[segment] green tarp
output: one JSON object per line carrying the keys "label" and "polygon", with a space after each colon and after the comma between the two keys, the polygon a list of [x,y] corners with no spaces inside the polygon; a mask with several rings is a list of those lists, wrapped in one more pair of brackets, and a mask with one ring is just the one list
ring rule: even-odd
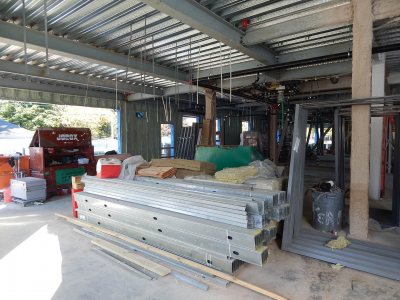
{"label": "green tarp", "polygon": [[255,160],[264,160],[263,156],[256,147],[247,146],[227,147],[210,147],[200,146],[196,148],[195,160],[196,160],[209,162],[215,164],[217,171],[227,168],[235,167],[246,166],[251,162]]}

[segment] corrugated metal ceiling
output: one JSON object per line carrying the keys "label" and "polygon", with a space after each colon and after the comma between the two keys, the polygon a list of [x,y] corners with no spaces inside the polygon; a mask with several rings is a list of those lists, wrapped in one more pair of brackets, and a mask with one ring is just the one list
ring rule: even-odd
{"label": "corrugated metal ceiling", "polygon": [[[190,72],[198,68],[200,70],[254,60],[248,56],[219,42],[181,22],[166,15],[139,1],[130,0],[47,0],[48,28],[50,33],[70,39],[126,54],[152,62],[153,58],[155,63],[185,72]],[[326,8],[350,2],[347,0],[231,0],[196,0],[200,4],[226,20],[236,27],[242,29],[242,19],[249,19],[249,28],[260,28],[310,14]],[[346,42],[352,41],[352,29],[350,24],[344,26],[319,29],[290,36],[281,37],[267,42],[263,45],[273,50],[277,55]],[[126,71],[81,61],[50,55],[49,60],[51,67],[61,70],[112,79],[117,74],[121,80],[125,80]],[[26,0],[26,24],[37,30],[44,31],[44,15],[43,0]],[[0,19],[21,24],[23,15],[22,1],[4,0],[0,2]],[[398,21],[375,30],[375,44],[382,45],[400,41],[400,31]],[[10,45],[0,44],[0,58],[20,62],[24,59],[24,49]],[[41,66],[45,65],[45,53],[28,50],[28,60],[30,64]],[[141,74],[129,72],[126,81],[142,84],[144,79]],[[174,81],[156,78],[155,82],[158,87],[174,86]],[[146,76],[147,82],[152,82],[151,76]]]}

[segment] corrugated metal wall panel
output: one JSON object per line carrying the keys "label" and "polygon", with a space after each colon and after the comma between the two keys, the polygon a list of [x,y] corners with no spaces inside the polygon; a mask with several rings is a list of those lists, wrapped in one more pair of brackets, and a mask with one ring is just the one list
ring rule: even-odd
{"label": "corrugated metal wall panel", "polygon": [[[161,123],[170,123],[174,125],[175,149],[182,126],[182,117],[189,114],[178,112],[177,105],[171,102],[171,122],[166,121],[163,105],[161,100],[154,102],[154,100],[127,102],[127,147],[126,151],[134,155],[142,155],[144,159],[149,160],[153,158],[159,158],[161,153]],[[229,111],[223,111],[218,114],[222,122],[221,127],[223,130],[223,145],[240,145],[240,134],[242,130],[242,120],[250,120],[241,116],[229,116]],[[254,125],[254,130],[263,133],[267,131],[267,118],[262,116],[260,117],[255,117],[251,119]],[[145,114],[141,119],[136,117],[136,112],[141,112]],[[122,127],[124,120],[122,115],[121,121]],[[157,104],[158,106],[158,114],[157,111]]]}
{"label": "corrugated metal wall panel", "polygon": [[[169,123],[174,124],[175,150],[177,141],[182,125],[182,118],[183,114],[177,111],[177,106],[171,102],[171,121],[167,122],[166,119],[162,102],[160,100],[155,102],[152,99],[147,101],[134,102],[128,103],[129,107],[127,111],[127,123],[128,127],[127,134],[127,151],[134,155],[142,155],[144,159],[149,161],[153,158],[159,158],[161,153],[161,123]],[[141,118],[137,118],[136,113],[143,112],[145,117]],[[169,116],[169,109],[168,111],[168,118]]]}
{"label": "corrugated metal wall panel", "polygon": [[224,127],[224,145],[239,145],[240,143],[240,134],[242,130],[242,119],[241,117],[227,116],[225,118],[221,118],[225,121],[223,121]]}
{"label": "corrugated metal wall panel", "polygon": [[266,116],[259,116],[257,117],[252,117],[253,129],[253,131],[256,131],[262,133],[266,133],[268,132],[267,128],[268,130],[269,125],[268,125]]}
{"label": "corrugated metal wall panel", "polygon": [[253,125],[252,131],[256,131],[262,133],[266,133],[268,128],[267,118],[263,116],[251,117],[251,121],[249,117],[235,116],[229,116],[229,112],[224,112],[225,117],[221,118],[224,120],[224,145],[240,145],[240,135],[242,131],[242,121],[250,121]]}

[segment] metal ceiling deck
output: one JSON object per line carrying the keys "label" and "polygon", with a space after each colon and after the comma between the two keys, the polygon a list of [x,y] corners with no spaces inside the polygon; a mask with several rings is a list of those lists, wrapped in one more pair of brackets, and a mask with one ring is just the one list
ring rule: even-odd
{"label": "metal ceiling deck", "polygon": [[[109,0],[94,1],[86,0],[69,0],[65,1],[55,0],[47,0],[48,28],[50,33],[59,36],[122,53],[146,60],[151,61],[154,56],[155,63],[186,71],[199,65],[203,67],[220,66],[220,51],[219,42],[196,30],[162,13],[139,1],[131,0],[119,1]],[[44,12],[42,0],[26,0],[26,24],[32,28],[40,31],[44,31]],[[5,0],[0,5],[0,18],[12,22],[22,23],[23,11],[21,2]],[[251,60],[247,55],[222,44],[221,52],[224,64],[229,64],[229,52],[231,51],[233,63]],[[211,57],[216,58],[210,64],[207,60]],[[206,59],[208,64],[203,64]]]}
{"label": "metal ceiling deck", "polygon": [[[218,41],[138,0],[47,0],[47,24],[49,34],[131,56],[141,60],[167,67],[173,70],[186,73],[195,77],[195,72],[235,64],[255,61],[251,57]],[[249,20],[249,26],[247,30],[271,26],[341,5],[348,4],[350,0],[213,0],[196,0],[198,4],[225,20],[239,30],[244,31],[242,24],[243,19]],[[343,24],[339,26],[332,26],[271,39],[261,45],[275,54],[278,59],[280,55],[332,45],[352,42],[352,24]],[[130,72],[126,75],[126,70],[111,67],[54,55],[49,55],[49,64],[51,68],[79,74],[114,80],[116,75],[119,80],[141,85],[153,84],[153,77],[148,75],[144,79],[142,74]],[[400,41],[400,21],[395,19],[389,22],[376,24],[374,45],[384,45]],[[26,26],[39,31],[45,31],[43,0],[25,0],[25,10]],[[4,0],[0,2],[0,20],[21,25],[23,21],[23,8],[22,1]],[[0,59],[23,63],[25,58],[23,48],[8,44],[0,44]],[[45,53],[28,49],[27,63],[42,67],[46,65]],[[155,78],[155,84],[159,89],[176,85],[174,80]],[[394,69],[400,67],[397,60],[393,57]]]}
{"label": "metal ceiling deck", "polygon": [[[69,72],[82,75],[86,75],[89,77],[94,77],[113,80],[117,79],[128,83],[147,86],[153,84],[153,77],[146,75],[129,71],[127,73],[126,69],[112,68],[75,59],[68,58],[57,55],[49,55],[49,59],[46,63],[46,56],[45,52],[38,51],[27,49],[27,61],[29,65],[44,67],[48,64],[49,68],[52,69]],[[24,49],[21,47],[0,43],[0,59],[20,63],[24,63],[25,60]],[[157,87],[155,88],[161,88],[173,86],[176,84],[172,81],[154,77],[154,82]]]}
{"label": "metal ceiling deck", "polygon": [[[247,30],[266,27],[273,25],[278,24],[301,17],[314,14],[315,12],[351,2],[347,0],[320,0],[316,1],[290,0],[275,1],[271,0],[264,1],[260,0],[241,0],[237,1],[233,0],[214,1],[198,0],[198,2],[223,18],[235,26],[243,30],[242,22],[243,18],[248,20],[248,26]],[[352,40],[351,26],[328,27],[317,30],[305,32],[300,34],[285,36],[276,39],[272,39],[265,43],[264,45],[271,49],[278,55],[290,52],[319,47],[326,45],[346,42]]]}

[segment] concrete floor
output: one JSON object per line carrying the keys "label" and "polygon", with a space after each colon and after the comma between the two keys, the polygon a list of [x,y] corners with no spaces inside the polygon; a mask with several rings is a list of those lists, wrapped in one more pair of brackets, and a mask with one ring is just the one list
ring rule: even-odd
{"label": "concrete floor", "polygon": [[[90,240],[74,232],[72,225],[56,218],[54,212],[70,214],[70,196],[55,198],[43,205],[23,208],[15,204],[4,204],[0,201],[0,299],[41,299],[97,299],[155,299],[218,299],[241,299],[256,300],[265,298],[244,288],[232,284],[227,289],[205,281],[210,287],[207,293],[177,281],[171,275],[151,281],[141,278],[91,250]],[[275,242],[271,246],[268,262],[263,268],[247,265],[242,266],[237,274],[238,277],[292,299],[400,299],[400,282],[378,277],[346,268],[339,271],[333,270],[329,264],[279,250]]]}

